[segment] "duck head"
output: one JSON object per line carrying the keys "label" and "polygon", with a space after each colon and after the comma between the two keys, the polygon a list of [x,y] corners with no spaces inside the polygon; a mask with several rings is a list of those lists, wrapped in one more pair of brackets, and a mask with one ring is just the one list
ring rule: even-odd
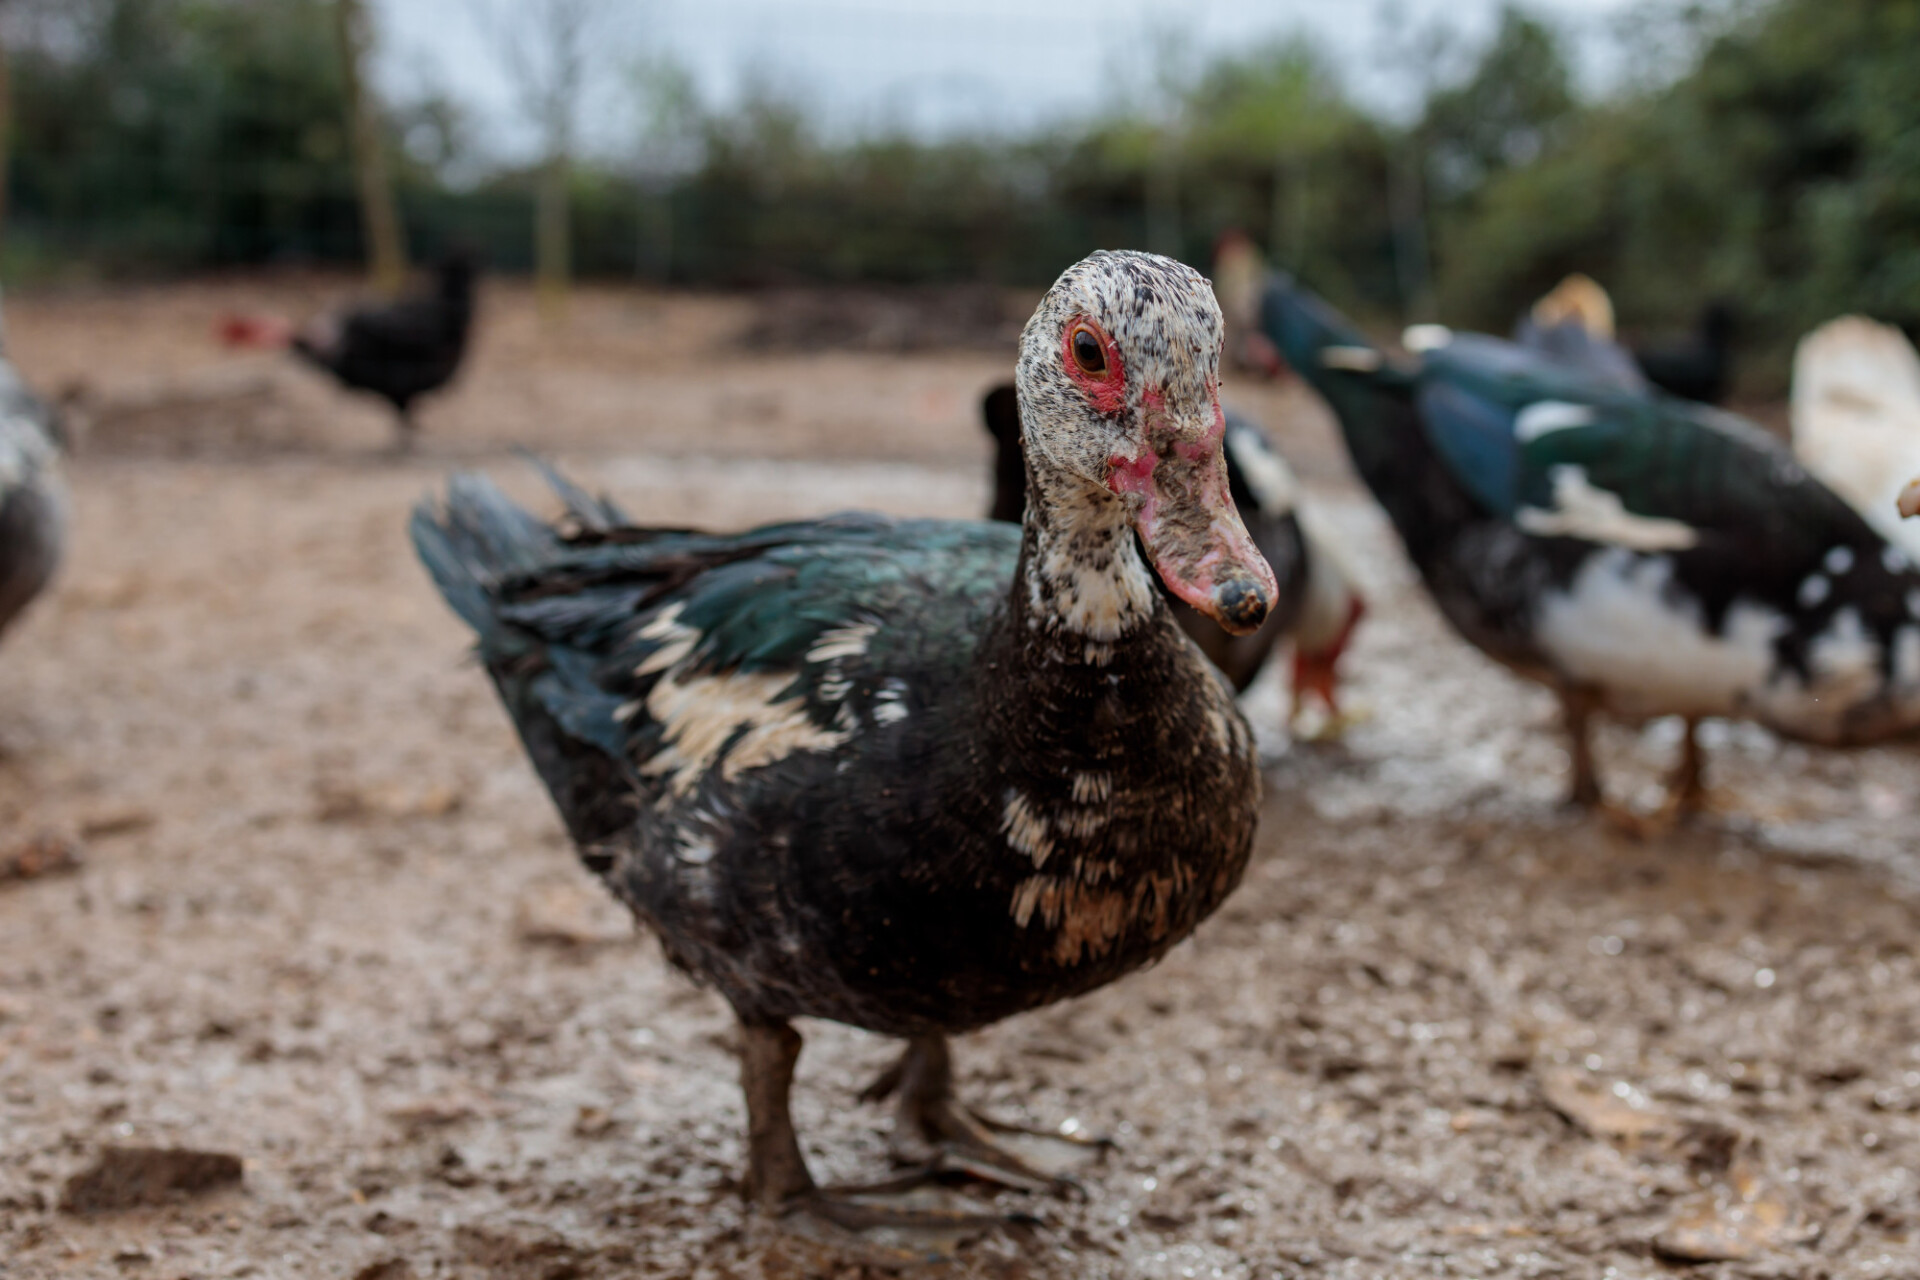
{"label": "duck head", "polygon": [[1030,484],[1029,524],[1069,515],[1090,527],[1129,523],[1154,570],[1170,592],[1236,635],[1259,628],[1278,594],[1273,574],[1249,536],[1231,498],[1223,455],[1224,419],[1217,394],[1223,320],[1209,282],[1197,272],[1168,258],[1141,253],[1101,251],[1070,267],[1050,289],[1023,332],[1016,381]]}

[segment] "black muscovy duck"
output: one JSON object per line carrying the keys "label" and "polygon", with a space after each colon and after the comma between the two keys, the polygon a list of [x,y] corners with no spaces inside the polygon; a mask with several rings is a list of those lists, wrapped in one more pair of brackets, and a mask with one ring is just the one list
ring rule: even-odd
{"label": "black muscovy duck", "polygon": [[63,553],[67,499],[59,471],[61,434],[56,416],[26,385],[5,355],[4,333],[0,331],[0,632],[5,630],[50,581]]}
{"label": "black muscovy duck", "polygon": [[1331,403],[1359,473],[1389,515],[1443,614],[1470,643],[1559,695],[1573,742],[1573,799],[1596,804],[1602,796],[1587,737],[1592,714],[1688,717],[1685,757],[1669,803],[1682,808],[1699,799],[1701,762],[1691,723],[1701,716],[1749,717],[1785,734],[1827,743],[1858,743],[1920,726],[1920,571],[1759,428],[1706,406],[1633,393],[1500,339],[1462,333],[1408,360],[1388,355],[1324,302],[1286,277],[1275,277],[1266,294],[1262,322],[1291,365]]}
{"label": "black muscovy duck", "polygon": [[480,653],[585,862],[659,935],[672,962],[720,991],[738,1015],[749,1122],[747,1192],[761,1208],[853,1228],[905,1218],[818,1188],[809,1175],[787,1109],[800,1040],[791,1019],[820,1016],[907,1040],[907,1050],[882,1085],[900,1098],[897,1153],[1025,1185],[1044,1181],[953,1096],[947,1037],[1101,986],[1158,958],[1214,910],[1238,882],[1250,851],[1260,783],[1251,734],[1224,683],[1174,623],[1154,580],[1230,629],[1249,633],[1264,621],[1277,589],[1228,496],[1217,391],[1221,317],[1204,278],[1168,258],[1101,251],[1067,270],[1024,329],[1017,369],[1030,500],[1021,525],[846,515],[722,536],[631,526],[606,504],[572,493],[568,525],[557,529],[515,508],[484,480],[457,478],[443,507],[416,512],[412,538],[442,594],[478,634]]}
{"label": "black muscovy duck", "polygon": [[1638,342],[1629,347],[1634,360],[1647,380],[1669,394],[1689,401],[1717,405],[1723,402],[1730,388],[1732,369],[1732,349],[1737,327],[1736,315],[1731,303],[1716,299],[1703,307],[1694,333],[1663,340]]}
{"label": "black muscovy duck", "polygon": [[[1340,724],[1337,665],[1364,613],[1364,601],[1355,584],[1355,576],[1336,536],[1306,512],[1290,467],[1257,426],[1231,409],[1225,411],[1224,457],[1231,496],[1251,536],[1274,573],[1279,592],[1265,624],[1251,635],[1232,635],[1163,588],[1176,619],[1240,693],[1252,684],[1283,637],[1294,641],[1292,723],[1297,723],[1309,693],[1324,703],[1332,727]],[[982,401],[983,422],[996,444],[990,519],[1018,522],[1026,505],[1026,482],[1017,399],[1012,383],[989,389]]]}
{"label": "black muscovy duck", "polygon": [[399,429],[398,448],[411,449],[418,434],[413,402],[449,384],[463,361],[472,325],[477,261],[472,253],[456,249],[437,263],[431,286],[392,301],[365,304],[315,318],[297,330],[281,318],[266,316],[229,316],[220,323],[220,335],[230,346],[287,348],[334,376],[343,386],[382,397],[394,408]]}

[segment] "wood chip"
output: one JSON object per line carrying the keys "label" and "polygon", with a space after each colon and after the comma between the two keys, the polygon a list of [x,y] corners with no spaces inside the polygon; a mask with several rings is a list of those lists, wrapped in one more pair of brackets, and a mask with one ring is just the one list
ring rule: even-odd
{"label": "wood chip", "polygon": [[603,889],[576,876],[562,880],[543,878],[526,886],[516,897],[514,909],[515,934],[523,944],[568,949],[586,949],[631,943],[636,936],[631,918]]}
{"label": "wood chip", "polygon": [[1580,1070],[1563,1069],[1546,1072],[1541,1081],[1542,1095],[1550,1107],[1591,1137],[1631,1144],[1673,1137],[1680,1129],[1674,1117],[1654,1106],[1644,1094],[1625,1082],[1609,1082]]}
{"label": "wood chip", "polygon": [[178,1199],[241,1184],[244,1165],[237,1155],[181,1149],[108,1146],[102,1149],[93,1166],[67,1180],[59,1206],[65,1213],[88,1214],[167,1204]]}
{"label": "wood chip", "polygon": [[49,876],[77,871],[83,865],[78,842],[64,837],[43,833],[0,854],[0,885],[36,880]]}
{"label": "wood chip", "polygon": [[1680,1262],[1740,1261],[1777,1247],[1800,1243],[1812,1237],[1813,1229],[1783,1194],[1752,1170],[1736,1168],[1723,1183],[1682,1203],[1667,1226],[1654,1237],[1653,1248],[1661,1257]]}

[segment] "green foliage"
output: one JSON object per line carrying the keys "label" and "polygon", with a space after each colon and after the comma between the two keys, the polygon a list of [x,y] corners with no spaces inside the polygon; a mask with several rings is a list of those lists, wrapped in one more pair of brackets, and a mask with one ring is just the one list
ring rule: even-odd
{"label": "green foliage", "polygon": [[1569,69],[1554,30],[1510,5],[1503,9],[1496,35],[1465,82],[1440,89],[1430,97],[1416,135],[1428,155],[1429,180],[1440,200],[1458,199],[1474,192],[1494,176],[1528,164],[1551,148],[1576,112]]}
{"label": "green foliage", "polygon": [[1474,195],[1471,215],[1450,219],[1443,232],[1443,295],[1451,313],[1480,324],[1504,324],[1528,299],[1567,269],[1585,270],[1613,288],[1625,322],[1670,325],[1690,322],[1705,300],[1720,296],[1736,304],[1748,338],[1772,355],[1803,330],[1844,311],[1864,311],[1911,325],[1920,319],[1920,76],[1920,4],[1910,0],[1779,0],[1695,14],[1704,48],[1691,72],[1670,83],[1577,112],[1539,159],[1492,174]]}
{"label": "green foliage", "polygon": [[[684,71],[657,61],[633,68],[633,147],[627,156],[584,162],[572,188],[576,259],[582,272],[722,284],[796,278],[1042,282],[1093,247],[1157,245],[1204,264],[1219,233],[1240,227],[1342,305],[1375,314],[1404,309],[1427,282],[1408,256],[1429,249],[1439,313],[1449,321],[1499,329],[1566,271],[1585,270],[1611,288],[1627,325],[1684,325],[1711,296],[1732,300],[1763,350],[1842,310],[1920,320],[1920,0],[1647,0],[1637,64],[1659,69],[1595,102],[1579,99],[1561,34],[1526,10],[1510,7],[1463,75],[1435,86],[1414,125],[1397,129],[1358,108],[1321,52],[1295,39],[1237,51],[1204,65],[1167,55],[1124,108],[1022,139],[823,138],[802,106],[765,91],[726,114],[707,109]],[[42,38],[16,42],[10,253],[64,254],[120,264],[182,267],[293,258],[354,260],[361,252],[339,74],[324,0],[10,0],[0,19],[37,12]],[[444,100],[388,104],[408,236],[427,255],[455,236],[482,245],[498,268],[526,265],[532,175],[502,172],[477,183],[461,115]]]}
{"label": "green foliage", "polygon": [[18,221],[47,238],[72,242],[72,248],[136,261],[217,262],[258,258],[291,233],[338,252],[351,248],[356,234],[343,93],[337,60],[313,54],[333,47],[332,29],[322,0],[283,0],[266,10],[232,0],[82,0],[72,10],[86,58],[31,47],[16,55],[14,205]]}

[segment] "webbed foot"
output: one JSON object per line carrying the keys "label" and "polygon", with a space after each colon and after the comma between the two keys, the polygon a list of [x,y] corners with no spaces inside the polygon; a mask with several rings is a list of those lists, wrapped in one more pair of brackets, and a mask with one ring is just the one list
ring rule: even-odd
{"label": "webbed foot", "polygon": [[860,1095],[864,1101],[878,1101],[897,1094],[896,1126],[890,1143],[896,1160],[919,1170],[915,1176],[929,1178],[944,1174],[959,1174],[1023,1191],[1084,1196],[1084,1190],[1071,1171],[1098,1158],[1113,1143],[1105,1137],[1019,1126],[981,1115],[958,1101],[953,1095],[951,1057],[946,1036],[936,1033],[912,1039],[900,1059]]}

